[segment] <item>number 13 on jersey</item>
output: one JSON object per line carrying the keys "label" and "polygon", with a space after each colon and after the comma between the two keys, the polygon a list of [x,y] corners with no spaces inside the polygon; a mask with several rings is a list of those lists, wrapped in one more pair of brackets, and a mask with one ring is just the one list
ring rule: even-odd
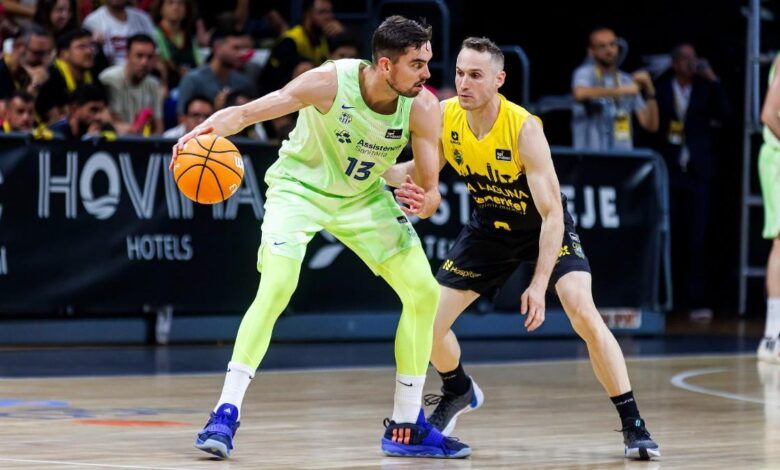
{"label": "number 13 on jersey", "polygon": [[361,181],[367,179],[370,175],[370,169],[376,164],[373,162],[361,161],[353,157],[347,157],[349,163],[345,171],[346,176],[351,176],[355,179]]}

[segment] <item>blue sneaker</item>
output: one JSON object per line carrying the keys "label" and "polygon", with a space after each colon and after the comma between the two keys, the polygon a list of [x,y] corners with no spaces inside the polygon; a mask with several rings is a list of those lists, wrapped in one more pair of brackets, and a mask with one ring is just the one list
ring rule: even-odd
{"label": "blue sneaker", "polygon": [[396,423],[387,419],[385,420],[386,430],[381,442],[381,449],[385,455],[403,457],[453,458],[466,458],[472,453],[469,446],[455,439],[443,435],[432,425],[426,421],[423,411],[421,410],[416,423]]}
{"label": "blue sneaker", "polygon": [[223,459],[228,457],[233,446],[231,441],[240,425],[238,419],[238,410],[234,405],[228,404],[223,404],[218,409],[216,413],[212,412],[208,421],[203,429],[197,436],[195,443],[195,447]]}

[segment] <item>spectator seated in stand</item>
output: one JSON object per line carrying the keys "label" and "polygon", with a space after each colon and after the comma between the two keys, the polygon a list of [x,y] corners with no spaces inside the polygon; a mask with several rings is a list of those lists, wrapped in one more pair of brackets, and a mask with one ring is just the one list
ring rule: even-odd
{"label": "spectator seated in stand", "polygon": [[53,115],[38,114],[43,122],[50,123],[55,120],[58,110],[65,108],[70,101],[70,96],[80,84],[93,84],[95,81],[90,70],[94,64],[95,49],[90,32],[84,29],[76,29],[62,34],[57,41],[57,57],[48,70],[48,80],[41,86],[36,101],[36,109],[52,111]]}
{"label": "spectator seated in stand", "polygon": [[195,127],[207,119],[215,111],[212,102],[204,96],[196,95],[189,99],[185,106],[185,113],[179,116],[180,125],[167,130],[163,133],[163,137],[168,138],[173,138],[177,139],[189,132]]}
{"label": "spectator seated in stand", "polygon": [[26,133],[33,131],[35,113],[33,96],[24,91],[15,91],[5,99],[5,105],[2,114],[2,133],[17,133],[21,132]]}
{"label": "spectator seated in stand", "polygon": [[159,80],[150,75],[155,57],[155,44],[152,37],[142,34],[129,37],[126,61],[123,65],[115,65],[104,70],[99,77],[108,94],[112,125],[122,135],[130,134],[147,136],[162,133],[162,102],[161,89]]}
{"label": "spectator seated in stand", "polygon": [[202,59],[193,33],[196,14],[193,0],[155,0],[151,12],[156,24],[154,39],[157,45],[157,51],[165,72],[164,77],[169,89],[175,88],[186,73],[202,64]]}
{"label": "spectator seated in stand", "polygon": [[38,0],[38,1],[33,19],[36,24],[40,25],[56,39],[65,32],[79,27],[74,10],[72,0]]}
{"label": "spectator seated in stand", "polygon": [[12,52],[3,56],[3,60],[0,63],[0,99],[7,97],[14,91],[25,91],[36,97],[41,86],[48,80],[48,69],[51,62],[54,45],[50,34],[37,25],[32,24],[22,29],[19,37],[14,39]]}
{"label": "spectator seated in stand", "polygon": [[85,84],[79,86],[70,97],[67,116],[58,122],[50,126],[50,130],[57,136],[70,140],[76,139],[81,140],[92,138],[104,138],[108,140],[116,140],[116,135],[109,121],[106,92],[101,85]]}
{"label": "spectator seated in stand", "polygon": [[91,13],[84,19],[83,26],[95,35],[95,40],[102,45],[103,52],[111,65],[123,64],[125,60],[128,39],[137,34],[144,34],[154,37],[154,24],[150,16],[145,12],[134,7],[128,6],[128,0],[106,0],[106,4]]}
{"label": "spectator seated in stand", "polygon": [[194,95],[202,95],[213,101],[218,109],[217,101],[224,104],[225,98],[230,91],[239,90],[254,97],[254,90],[251,82],[241,70],[244,62],[252,50],[246,48],[247,35],[244,31],[228,30],[226,31],[216,31],[212,36],[212,57],[208,63],[191,71],[184,76],[179,86],[177,113],[179,115],[184,114],[184,106]]}

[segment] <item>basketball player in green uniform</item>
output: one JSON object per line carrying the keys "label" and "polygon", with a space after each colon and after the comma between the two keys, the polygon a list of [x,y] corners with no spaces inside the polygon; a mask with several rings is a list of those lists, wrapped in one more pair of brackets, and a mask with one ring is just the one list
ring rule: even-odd
{"label": "basketball player in green uniform", "polygon": [[245,105],[220,110],[176,143],[172,155],[176,155],[190,138],[212,132],[225,137],[237,133],[248,125],[300,111],[296,126],[280,149],[279,158],[265,174],[268,187],[257,266],[262,274],[256,298],[242,319],[220,399],[195,444],[198,448],[223,458],[229,456],[233,437],[239,425],[241,402],[249,383],[267,350],[273,325],[294,293],[307,244],[318,231],[325,229],[354,251],[376,275],[382,276],[400,297],[403,307],[396,336],[395,353],[397,368],[394,410],[381,442],[382,451],[387,455],[459,458],[470,454],[469,446],[444,436],[425,420],[421,410],[422,390],[431,350],[434,315],[440,292],[416,233],[380,177],[394,162],[410,138],[424,201],[409,212],[428,218],[439,205],[437,151],[441,122],[438,100],[422,86],[430,76],[427,63],[431,60],[430,27],[396,15],[385,20],[375,31],[372,42],[373,62],[350,59],[328,62],[299,76],[283,88]]}
{"label": "basketball player in green uniform", "polygon": [[780,78],[777,74],[777,70],[780,65],[780,56],[777,57],[769,73],[769,85],[760,118],[764,124],[763,135],[764,141],[759,154],[758,168],[763,196],[764,216],[765,214],[763,236],[766,240],[773,240],[767,264],[766,282],[768,297],[765,333],[758,349],[758,359],[780,364]]}
{"label": "basketball player in green uniform", "polygon": [[[458,415],[480,407],[485,397],[474,380],[465,373],[460,362],[460,348],[451,326],[460,314],[480,296],[492,297],[521,263],[532,263],[536,266],[530,284],[521,297],[521,313],[527,316],[524,327],[533,332],[544,322],[546,290],[555,290],[576,332],[586,341],[595,374],[617,408],[622,424],[626,457],[642,459],[660,456],[658,446],[651,438],[639,414],[620,347],[600,316],[592,300],[590,267],[559,186],[546,138],[538,119],[519,106],[506,100],[498,91],[505,79],[503,53],[487,38],[467,38],[457,58],[455,83],[458,96],[441,103],[443,118],[439,164],[442,169],[448,162],[465,181],[475,206],[470,222],[463,228],[436,276],[442,288],[435,326],[432,363],[443,379],[442,395],[425,399],[437,406],[428,420],[447,436],[454,428]],[[416,161],[394,165],[384,176],[390,185],[401,186],[406,177],[415,173]],[[424,191],[420,187],[417,194],[407,186],[396,191],[400,201],[414,207],[417,201],[424,202]]]}

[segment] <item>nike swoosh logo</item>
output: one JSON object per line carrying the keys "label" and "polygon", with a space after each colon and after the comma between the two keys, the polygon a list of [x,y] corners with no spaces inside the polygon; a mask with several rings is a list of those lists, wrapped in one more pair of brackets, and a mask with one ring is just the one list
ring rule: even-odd
{"label": "nike swoosh logo", "polygon": [[347,109],[352,109],[355,107],[344,105],[342,105],[341,108],[342,109],[346,110]]}
{"label": "nike swoosh logo", "polygon": [[410,383],[408,384],[403,382],[399,380],[397,382],[403,385],[408,387],[412,387],[414,385]]}
{"label": "nike swoosh logo", "polygon": [[282,245],[286,243],[287,242],[273,242],[273,245],[276,246]]}

